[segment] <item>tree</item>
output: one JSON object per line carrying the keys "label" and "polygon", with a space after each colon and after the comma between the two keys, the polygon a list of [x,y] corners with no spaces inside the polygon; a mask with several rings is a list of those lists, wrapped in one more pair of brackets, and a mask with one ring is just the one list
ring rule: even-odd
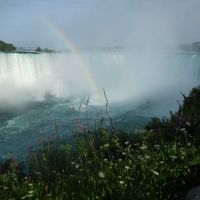
{"label": "tree", "polygon": [[16,49],[16,47],[12,44],[10,44],[0,40],[0,51],[5,52],[15,51]]}

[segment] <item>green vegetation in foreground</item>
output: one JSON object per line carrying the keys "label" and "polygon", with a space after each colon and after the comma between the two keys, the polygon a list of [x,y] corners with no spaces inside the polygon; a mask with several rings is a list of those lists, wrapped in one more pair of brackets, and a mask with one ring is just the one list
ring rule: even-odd
{"label": "green vegetation in foreground", "polygon": [[6,43],[5,42],[0,40],[0,51],[5,52],[7,52],[16,51],[16,47],[12,44]]}
{"label": "green vegetation in foreground", "polygon": [[100,199],[125,199],[150,200],[181,199],[190,188],[200,184],[200,122],[200,88],[195,88],[188,97],[184,97],[184,102],[176,113],[171,113],[170,119],[166,119],[160,120],[156,118],[147,126],[147,131],[142,134],[128,134],[121,131],[104,129],[102,128],[82,134],[77,134],[74,139],[75,141],[74,146],[61,143],[58,137],[55,141],[45,142],[41,141],[41,149],[37,151],[31,151],[29,155],[29,163],[28,172],[24,173],[22,163],[18,163],[13,159],[8,160],[1,165],[0,186],[0,199],[45,199],[60,200],[75,199],[79,200]]}

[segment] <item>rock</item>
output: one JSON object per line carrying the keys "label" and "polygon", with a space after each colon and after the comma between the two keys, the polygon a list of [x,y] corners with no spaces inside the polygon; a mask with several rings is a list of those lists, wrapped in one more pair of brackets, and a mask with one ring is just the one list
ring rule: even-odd
{"label": "rock", "polygon": [[185,200],[200,200],[200,186],[197,187],[192,189],[187,193],[187,194],[185,198]]}

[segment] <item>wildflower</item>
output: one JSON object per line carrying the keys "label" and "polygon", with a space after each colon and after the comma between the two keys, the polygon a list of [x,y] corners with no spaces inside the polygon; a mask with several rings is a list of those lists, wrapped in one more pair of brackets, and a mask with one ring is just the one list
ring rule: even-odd
{"label": "wildflower", "polygon": [[145,155],[144,157],[145,159],[149,159],[151,157],[149,155]]}
{"label": "wildflower", "polygon": [[143,144],[140,148],[142,150],[144,150],[148,148],[147,145]]}
{"label": "wildflower", "polygon": [[33,194],[35,192],[33,191],[28,191],[29,194]]}
{"label": "wildflower", "polygon": [[124,181],[119,181],[119,182],[122,186],[124,183]]}
{"label": "wildflower", "polygon": [[3,187],[4,190],[7,190],[9,188],[7,187]]}
{"label": "wildflower", "polygon": [[164,164],[164,161],[160,161],[160,164]]}
{"label": "wildflower", "polygon": [[99,174],[100,179],[101,178],[105,178],[105,177],[104,173],[100,171]]}
{"label": "wildflower", "polygon": [[172,148],[174,150],[176,150],[176,145],[173,145]]}
{"label": "wildflower", "polygon": [[187,132],[186,128],[182,128],[179,130],[185,134],[187,134]]}
{"label": "wildflower", "polygon": [[109,161],[105,158],[104,161],[105,162]]}
{"label": "wildflower", "polygon": [[160,147],[161,146],[157,144],[153,146],[156,148],[159,149]]}
{"label": "wildflower", "polygon": [[131,168],[129,166],[125,166],[125,170],[126,168],[127,170]]}
{"label": "wildflower", "polygon": [[154,175],[159,176],[159,173],[157,171],[153,170],[151,170]]}
{"label": "wildflower", "polygon": [[104,144],[103,146],[104,148],[108,148],[109,146],[108,142],[107,144]]}
{"label": "wildflower", "polygon": [[125,145],[127,145],[131,142],[127,141],[126,140]]}
{"label": "wildflower", "polygon": [[76,162],[71,162],[72,165],[76,164],[74,163]]}
{"label": "wildflower", "polygon": [[28,186],[31,187],[34,185],[31,183],[29,183]]}
{"label": "wildflower", "polygon": [[120,162],[123,160],[120,158],[117,160]]}
{"label": "wildflower", "polygon": [[122,152],[122,155],[126,155],[126,152]]}
{"label": "wildflower", "polygon": [[26,198],[28,196],[24,196],[20,198],[22,199],[22,200]]}
{"label": "wildflower", "polygon": [[187,127],[188,126],[191,126],[190,122],[186,122]]}
{"label": "wildflower", "polygon": [[78,164],[76,164],[75,167],[77,169],[81,166]]}
{"label": "wildflower", "polygon": [[170,158],[174,159],[173,160],[178,158],[175,156],[170,156]]}

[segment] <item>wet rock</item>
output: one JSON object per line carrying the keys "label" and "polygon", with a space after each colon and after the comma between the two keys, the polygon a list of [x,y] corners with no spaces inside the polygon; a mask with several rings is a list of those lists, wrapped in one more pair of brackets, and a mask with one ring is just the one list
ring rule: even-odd
{"label": "wet rock", "polygon": [[187,193],[187,194],[185,198],[185,200],[200,200],[200,186],[197,187],[192,189]]}

